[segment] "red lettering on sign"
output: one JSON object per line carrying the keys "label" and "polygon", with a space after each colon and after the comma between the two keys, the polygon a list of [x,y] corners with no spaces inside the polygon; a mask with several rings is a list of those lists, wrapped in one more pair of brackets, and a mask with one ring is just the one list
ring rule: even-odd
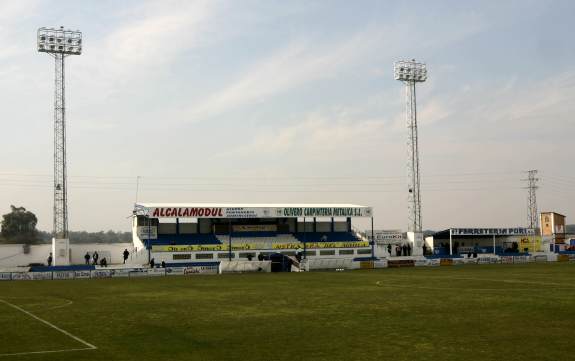
{"label": "red lettering on sign", "polygon": [[159,212],[158,208],[155,208],[153,213],[152,217],[158,217],[159,213]]}

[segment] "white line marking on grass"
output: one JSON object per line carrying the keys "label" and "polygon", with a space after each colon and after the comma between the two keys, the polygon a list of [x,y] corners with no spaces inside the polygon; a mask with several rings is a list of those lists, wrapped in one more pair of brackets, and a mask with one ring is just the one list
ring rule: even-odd
{"label": "white line marking on grass", "polygon": [[41,318],[22,308],[18,306],[4,300],[0,298],[0,302],[1,302],[17,310],[22,312],[35,319],[58,331],[82,344],[88,347],[87,348],[79,349],[58,350],[54,351],[42,351],[11,354],[0,354],[0,356],[8,356],[28,354],[39,353],[64,352],[72,351],[89,350],[93,350],[97,349],[97,347],[70,333]]}
{"label": "white line marking on grass", "polygon": [[18,356],[25,355],[38,354],[55,353],[68,352],[81,351],[90,350],[94,350],[94,348],[79,348],[77,349],[70,349],[56,350],[42,351],[24,352],[14,353],[4,354],[0,354],[0,357],[9,356]]}
{"label": "white line marking on grass", "polygon": [[72,300],[63,299],[66,301],[64,304],[58,305],[51,307],[45,308],[48,310],[56,309],[66,307],[74,303],[73,302]]}

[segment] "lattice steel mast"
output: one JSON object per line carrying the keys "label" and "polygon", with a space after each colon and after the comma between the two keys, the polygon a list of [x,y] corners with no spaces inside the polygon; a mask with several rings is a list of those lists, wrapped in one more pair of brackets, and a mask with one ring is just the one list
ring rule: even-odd
{"label": "lattice steel mast", "polygon": [[411,61],[399,61],[394,64],[394,76],[396,80],[400,80],[405,84],[406,92],[406,119],[408,131],[407,149],[408,149],[407,165],[408,187],[408,232],[422,232],[421,207],[420,174],[419,163],[418,135],[417,122],[416,93],[416,83],[423,82],[427,79],[427,71],[425,63],[416,63],[413,58]]}
{"label": "lattice steel mast", "polygon": [[61,26],[59,29],[49,28],[39,28],[37,35],[37,41],[38,51],[47,53],[55,59],[54,125],[54,179],[53,186],[54,194],[53,217],[53,236],[57,239],[68,239],[68,233],[67,177],[66,154],[66,127],[65,104],[65,57],[71,55],[80,55],[82,50],[82,32],[66,30]]}
{"label": "lattice steel mast", "polygon": [[538,170],[531,170],[527,171],[527,178],[522,180],[527,182],[528,197],[527,200],[528,207],[527,211],[528,217],[528,222],[529,228],[537,229],[539,225],[538,209],[536,197],[536,191],[538,188],[537,183],[540,179],[537,176]]}

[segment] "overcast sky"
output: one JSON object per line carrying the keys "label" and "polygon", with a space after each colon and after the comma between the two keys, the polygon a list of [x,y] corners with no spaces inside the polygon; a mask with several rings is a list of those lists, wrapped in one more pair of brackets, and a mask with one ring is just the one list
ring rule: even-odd
{"label": "overcast sky", "polygon": [[36,29],[45,25],[83,30],[84,54],[67,58],[68,151],[70,230],[130,230],[129,218],[136,196],[136,176],[141,176],[138,200],[154,202],[306,202],[349,203],[374,206],[376,228],[405,230],[407,226],[406,141],[404,86],[393,78],[393,61],[413,58],[428,63],[429,79],[418,87],[423,228],[527,225],[527,204],[523,170],[540,170],[539,208],[567,214],[568,223],[575,223],[575,136],[575,43],[574,1],[299,1],[0,1],[0,117],[2,124],[0,148],[0,211],[7,213],[11,204],[24,206],[39,216],[39,229],[52,230],[53,64],[49,55],[36,53]]}

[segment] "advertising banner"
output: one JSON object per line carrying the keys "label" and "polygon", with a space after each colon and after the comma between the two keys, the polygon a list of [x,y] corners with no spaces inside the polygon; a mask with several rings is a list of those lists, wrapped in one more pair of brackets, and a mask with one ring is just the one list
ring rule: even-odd
{"label": "advertising banner", "polygon": [[148,276],[150,269],[146,269],[132,269],[129,273],[129,277],[131,278],[135,277],[135,278],[139,277],[143,277]]}
{"label": "advertising banner", "polygon": [[137,229],[137,234],[139,239],[144,240],[153,239],[157,239],[157,227],[155,226],[138,226]]}
{"label": "advertising banner", "polygon": [[429,260],[425,259],[417,259],[414,264],[415,266],[416,267],[429,266],[430,264]]}
{"label": "advertising banner", "polygon": [[111,270],[111,277],[114,278],[122,278],[129,277],[131,271],[135,270],[133,269],[113,269],[115,270]]}
{"label": "advertising banner", "polygon": [[52,278],[52,272],[31,272],[32,278],[34,280],[51,280]]}
{"label": "advertising banner", "polygon": [[500,259],[502,264],[512,264],[513,262],[513,257],[511,256],[501,256]]}
{"label": "advertising banner", "polygon": [[285,218],[308,217],[372,217],[372,207],[355,207],[351,206],[347,207],[200,207],[150,207],[136,206],[136,214],[143,215],[153,218],[260,218]]}
{"label": "advertising banner", "polygon": [[13,279],[11,277],[11,273],[9,272],[0,272],[0,281],[9,280]]}
{"label": "advertising banner", "polygon": [[514,256],[513,259],[513,263],[515,264],[519,264],[528,263],[529,259],[529,257],[527,256]]}
{"label": "advertising banner", "polygon": [[388,268],[392,268],[409,267],[414,267],[415,263],[414,260],[410,259],[408,260],[389,260],[388,263]]}
{"label": "advertising banner", "polygon": [[453,264],[453,259],[449,258],[441,258],[440,261],[440,265],[443,266],[452,266]]}
{"label": "advertising banner", "polygon": [[76,270],[78,271],[74,271],[76,280],[77,279],[84,279],[91,278],[91,271],[87,270]]}
{"label": "advertising banner", "polygon": [[560,262],[568,262],[569,260],[569,255],[567,254],[559,254],[557,258],[557,261]]}
{"label": "advertising banner", "polygon": [[53,279],[56,280],[60,279],[61,280],[70,279],[74,279],[75,277],[75,272],[73,271],[56,271],[54,272],[53,273]]}
{"label": "advertising banner", "polygon": [[15,272],[11,274],[12,281],[13,280],[31,280],[33,279],[31,273],[25,272]]}
{"label": "advertising banner", "polygon": [[524,237],[520,237],[519,246],[519,250],[522,252],[526,251],[529,252],[538,252],[542,250],[542,241],[541,237],[537,236],[522,236]]}
{"label": "advertising banner", "polygon": [[166,273],[167,276],[184,275],[185,267],[169,267],[165,269]]}
{"label": "advertising banner", "polygon": [[148,270],[148,276],[165,276],[166,274],[165,268],[154,268]]}
{"label": "advertising banner", "polygon": [[388,260],[386,259],[379,259],[381,260],[376,260],[372,263],[374,263],[374,268],[387,268],[388,266]]}
{"label": "advertising banner", "polygon": [[[156,245],[152,246],[152,252],[186,252],[209,251],[228,251],[229,248],[228,244],[218,244],[216,245],[173,245],[169,246],[163,245]],[[306,248],[311,249],[340,248],[360,248],[369,247],[369,242],[360,241],[358,242],[310,242],[306,243]],[[262,243],[246,243],[236,244],[232,243],[232,250],[235,251],[247,250],[268,249],[266,245]],[[282,250],[297,249],[304,249],[304,244],[300,242],[295,243],[278,243],[272,244],[272,249]]]}
{"label": "advertising banner", "polygon": [[110,270],[92,270],[91,273],[91,278],[111,278],[112,274],[112,271]]}
{"label": "advertising banner", "polygon": [[219,265],[207,265],[205,266],[192,266],[186,267],[184,271],[184,275],[205,274],[218,274],[219,270]]}
{"label": "advertising banner", "polygon": [[[393,244],[400,243],[404,241],[404,234],[400,231],[394,231],[374,230],[373,234],[377,244]],[[371,230],[367,230],[365,233],[366,237],[371,240],[372,236]]]}
{"label": "advertising banner", "polygon": [[374,264],[373,261],[360,261],[360,269],[372,269],[374,268]]}
{"label": "advertising banner", "polygon": [[518,227],[520,228],[455,228],[451,229],[451,234],[455,236],[511,236],[534,235],[536,230],[528,228],[524,228]]}

